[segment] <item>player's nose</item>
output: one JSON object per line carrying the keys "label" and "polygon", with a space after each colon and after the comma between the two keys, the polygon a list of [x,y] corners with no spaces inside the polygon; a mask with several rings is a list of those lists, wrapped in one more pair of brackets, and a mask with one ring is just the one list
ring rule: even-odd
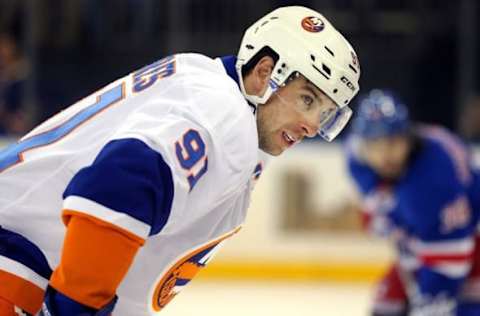
{"label": "player's nose", "polygon": [[302,138],[307,137],[311,138],[316,136],[318,128],[313,124],[305,123],[303,123],[301,127],[302,128],[303,136]]}

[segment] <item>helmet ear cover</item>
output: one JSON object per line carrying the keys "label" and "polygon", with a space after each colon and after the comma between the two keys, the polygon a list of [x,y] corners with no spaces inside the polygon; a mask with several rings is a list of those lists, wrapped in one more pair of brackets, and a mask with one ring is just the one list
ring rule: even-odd
{"label": "helmet ear cover", "polygon": [[256,65],[263,57],[267,56],[271,57],[274,61],[274,65],[276,64],[279,59],[279,55],[273,50],[268,46],[265,46],[259,50],[246,64],[242,66],[241,71],[243,79],[244,78],[251,72]]}

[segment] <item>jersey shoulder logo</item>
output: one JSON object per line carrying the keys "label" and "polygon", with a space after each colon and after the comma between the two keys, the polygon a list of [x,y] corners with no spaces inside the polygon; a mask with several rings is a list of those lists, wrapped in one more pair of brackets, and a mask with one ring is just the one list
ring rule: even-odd
{"label": "jersey shoulder logo", "polygon": [[263,163],[261,162],[259,162],[256,166],[253,173],[253,180],[258,180],[260,177],[263,171]]}

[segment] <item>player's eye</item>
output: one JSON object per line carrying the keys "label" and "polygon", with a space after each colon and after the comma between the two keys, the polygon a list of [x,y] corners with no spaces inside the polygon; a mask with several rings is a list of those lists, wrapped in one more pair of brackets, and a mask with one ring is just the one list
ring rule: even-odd
{"label": "player's eye", "polygon": [[303,95],[301,96],[304,106],[305,104],[305,106],[307,110],[310,109],[311,105],[312,105],[314,100],[313,97],[312,97],[308,95]]}

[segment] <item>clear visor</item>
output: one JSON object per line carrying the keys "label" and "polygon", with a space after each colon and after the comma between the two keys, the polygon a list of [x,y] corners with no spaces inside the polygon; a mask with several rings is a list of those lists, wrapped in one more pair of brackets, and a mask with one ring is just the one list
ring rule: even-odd
{"label": "clear visor", "polygon": [[[321,112],[320,114],[318,134],[324,139],[330,143],[344,128],[347,124],[353,113],[350,107],[346,106],[341,108],[337,105]],[[274,93],[278,96],[281,102],[285,104],[287,103],[280,95],[276,93],[280,86],[270,79],[270,83],[266,94],[270,95]],[[282,86],[283,86],[291,80],[299,76],[304,76],[298,72],[294,72],[287,80]],[[332,105],[335,104],[333,100],[330,99]],[[307,81],[309,80],[304,77]],[[320,91],[322,90],[318,88]]]}
{"label": "clear visor", "polygon": [[348,122],[351,117],[353,112],[348,106],[341,108],[331,109],[322,113],[320,119],[320,123],[318,133],[322,138],[329,142],[333,140],[344,128]]}

